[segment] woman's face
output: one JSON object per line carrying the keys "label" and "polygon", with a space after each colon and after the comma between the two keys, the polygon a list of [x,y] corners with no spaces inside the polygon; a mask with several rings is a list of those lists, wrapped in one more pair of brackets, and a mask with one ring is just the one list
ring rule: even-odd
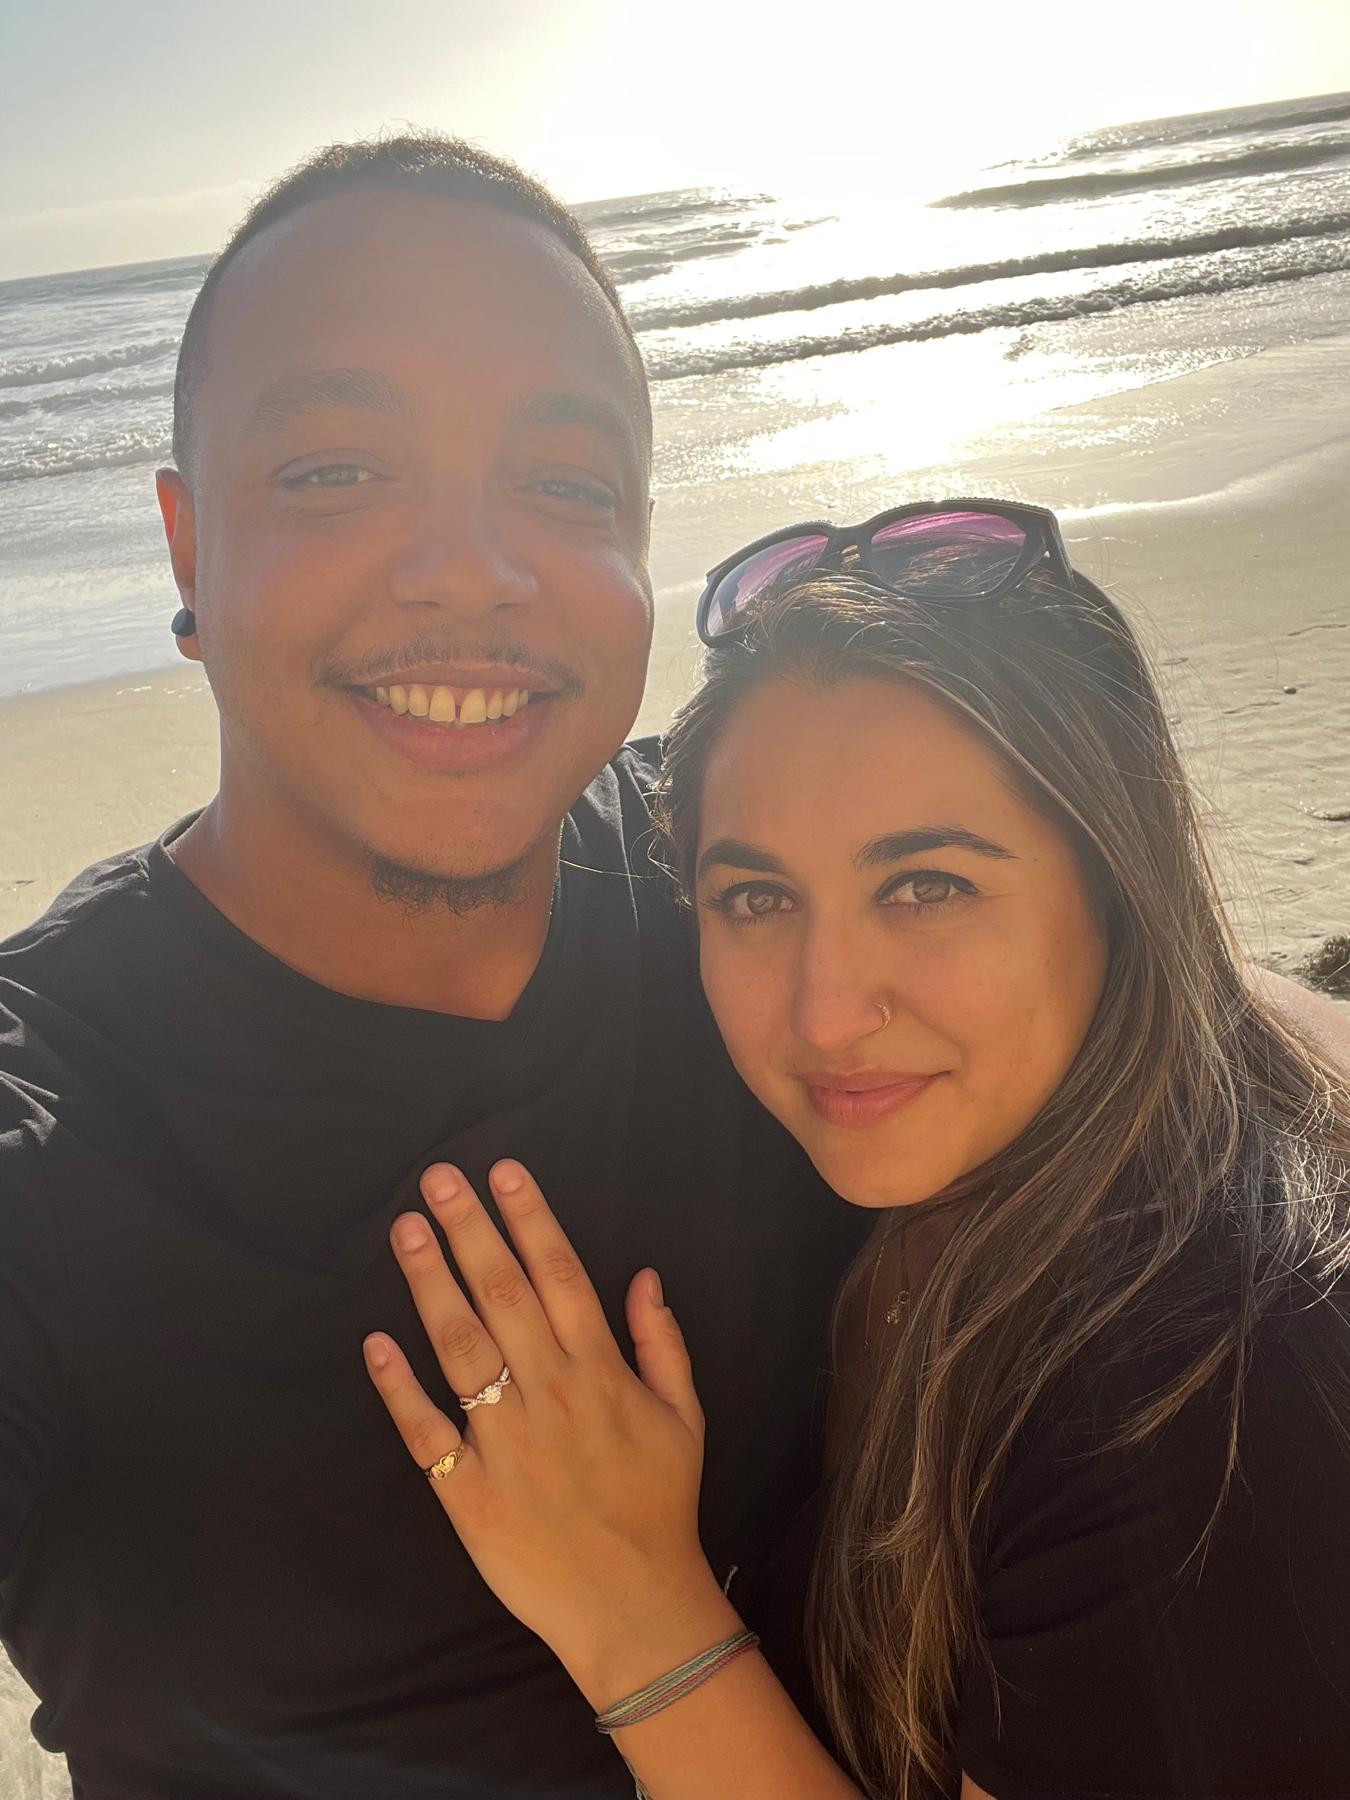
{"label": "woman's face", "polygon": [[823,1177],[848,1201],[871,1208],[910,1204],[935,1196],[1016,1138],[1057,1088],[1083,1042],[1102,990],[1108,950],[1075,855],[1063,834],[1017,793],[1003,764],[975,732],[909,682],[866,678],[824,690],[782,680],[752,691],[725,728],[707,767],[702,798],[697,886],[703,979],[714,1013],[740,1074],[759,1099],[805,1147]]}

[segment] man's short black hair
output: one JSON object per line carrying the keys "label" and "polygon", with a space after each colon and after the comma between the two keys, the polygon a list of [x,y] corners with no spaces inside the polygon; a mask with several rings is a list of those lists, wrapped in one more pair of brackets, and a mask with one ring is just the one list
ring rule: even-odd
{"label": "man's short black hair", "polygon": [[215,287],[241,249],[273,223],[311,202],[342,193],[376,190],[404,191],[484,203],[544,226],[576,256],[608,300],[634,353],[640,379],[643,434],[650,443],[651,411],[641,356],[614,283],[574,214],[541,184],[512,163],[447,134],[420,132],[326,146],[282,177],[257,200],[210,267],[187,318],[176,367],[172,447],[175,463],[185,477],[189,476],[196,395],[205,368],[206,320]]}

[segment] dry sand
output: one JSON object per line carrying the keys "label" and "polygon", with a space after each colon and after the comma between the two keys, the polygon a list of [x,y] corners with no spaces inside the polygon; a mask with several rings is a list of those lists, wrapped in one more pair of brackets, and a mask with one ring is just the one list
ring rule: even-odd
{"label": "dry sand", "polygon": [[0,702],[0,767],[5,773],[0,799],[0,936],[36,916],[65,881],[94,860],[156,836],[168,823],[208,798],[215,784],[218,763],[215,708],[200,668],[185,663],[178,669],[45,691]]}
{"label": "dry sand", "polygon": [[[1350,814],[1350,407],[1350,336],[1280,349],[1049,415],[967,444],[941,467],[904,470],[897,457],[735,474],[661,495],[652,560],[658,607],[652,671],[638,729],[658,730],[697,676],[690,615],[703,570],[740,542],[796,517],[860,518],[906,498],[982,492],[1037,501],[1059,508],[1076,561],[1125,603],[1155,654],[1220,858],[1235,917],[1251,951],[1280,966],[1332,934],[1350,932],[1350,821],[1324,815]],[[213,706],[199,670],[182,667],[0,702],[0,935],[34,918],[67,879],[93,859],[148,838],[211,794],[217,765]],[[27,1690],[0,1662],[0,1792],[9,1800],[56,1800],[67,1793],[61,1760],[42,1755],[26,1736]]]}

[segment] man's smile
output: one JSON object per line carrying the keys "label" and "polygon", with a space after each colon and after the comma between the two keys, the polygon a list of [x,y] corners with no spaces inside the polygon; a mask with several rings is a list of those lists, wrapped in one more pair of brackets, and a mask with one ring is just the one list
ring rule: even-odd
{"label": "man's smile", "polygon": [[463,774],[492,772],[516,760],[547,728],[561,697],[556,693],[532,694],[529,689],[489,687],[470,688],[399,683],[387,688],[351,688],[347,691],[361,718],[381,741],[417,767],[434,773]]}
{"label": "man's smile", "polygon": [[396,684],[364,690],[367,696],[401,716],[407,715],[441,725],[471,726],[512,718],[520,707],[530,703],[531,691],[525,687],[491,688],[478,687],[457,689],[446,685],[427,686],[421,682],[408,685]]}

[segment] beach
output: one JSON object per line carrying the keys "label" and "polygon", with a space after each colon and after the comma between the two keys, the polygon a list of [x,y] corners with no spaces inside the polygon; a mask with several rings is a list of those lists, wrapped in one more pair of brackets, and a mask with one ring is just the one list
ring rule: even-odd
{"label": "beach", "polygon": [[[582,211],[629,307],[654,384],[653,657],[635,735],[659,732],[699,677],[692,613],[705,570],[744,542],[797,519],[856,521],[908,500],[983,494],[1055,508],[1075,564],[1118,599],[1150,650],[1200,806],[1221,892],[1245,954],[1285,971],[1350,922],[1350,96],[1108,130],[953,197],[911,196],[882,216],[848,195],[826,216],[764,196],[700,189],[595,203]],[[0,284],[0,496],[9,530],[0,591],[0,938],[30,926],[71,878],[92,862],[151,839],[212,795],[218,766],[216,713],[202,669],[175,657],[168,624],[177,606],[153,504],[152,468],[166,456],[177,337],[204,257]],[[0,1654],[0,1796],[66,1800],[66,1766],[30,1739],[31,1695]]]}
{"label": "beach", "polygon": [[[1350,333],[1266,350],[973,434],[929,467],[902,467],[903,431],[891,452],[720,472],[704,481],[661,480],[661,447],[678,442],[681,396],[657,387],[658,489],[652,560],[656,613],[651,673],[636,731],[659,731],[698,676],[692,610],[704,569],[742,541],[798,517],[861,518],[903,499],[973,492],[1045,503],[1059,510],[1074,560],[1124,604],[1152,652],[1203,808],[1235,922],[1251,955],[1287,967],[1327,936],[1350,929],[1350,821],[1317,816],[1350,811],[1350,533],[1344,499],[1350,480]],[[62,885],[89,862],[151,837],[211,794],[216,768],[215,713],[201,670],[185,664],[0,699],[0,933],[35,919]],[[166,571],[161,585],[165,636],[173,602]]]}

